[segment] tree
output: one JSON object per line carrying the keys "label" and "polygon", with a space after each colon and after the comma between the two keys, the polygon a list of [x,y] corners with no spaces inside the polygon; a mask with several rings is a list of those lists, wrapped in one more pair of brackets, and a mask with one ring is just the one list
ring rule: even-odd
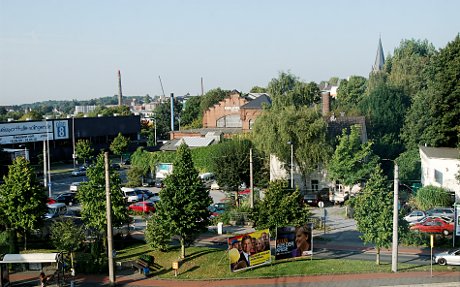
{"label": "tree", "polygon": [[199,128],[202,126],[201,125],[197,127],[192,125],[196,119],[200,119],[199,123],[200,122],[202,121],[202,117],[203,113],[200,107],[202,97],[198,96],[194,96],[196,97],[191,97],[186,103],[182,112],[181,113],[181,128],[186,129],[186,127],[190,126],[192,128]]}
{"label": "tree", "polygon": [[21,120],[42,120],[43,118],[43,114],[36,110],[30,110],[30,111],[24,114],[20,119]]}
{"label": "tree", "polygon": [[387,179],[383,174],[383,172],[379,165],[376,167],[362,192],[355,198],[353,203],[354,211],[354,218],[356,219],[358,231],[362,233],[361,239],[366,243],[371,243],[375,244],[376,251],[376,264],[380,265],[380,249],[390,247],[392,242],[393,203],[393,193],[388,185]]}
{"label": "tree", "polygon": [[130,142],[129,138],[125,137],[120,133],[118,133],[117,137],[114,139],[110,145],[110,150],[115,154],[120,156],[121,157],[120,162],[123,162],[123,154],[128,148]]}
{"label": "tree", "polygon": [[424,186],[417,191],[415,198],[415,202],[418,208],[422,210],[427,210],[435,207],[442,206],[449,206],[452,204],[451,195],[446,189],[438,187],[432,186]]}
{"label": "tree", "polygon": [[426,81],[424,73],[420,73],[427,67],[431,57],[435,55],[436,51],[434,46],[426,40],[417,40],[413,39],[409,40],[405,39],[401,41],[399,46],[394,49],[393,55],[387,58],[385,63],[388,74],[388,84],[402,88],[405,94],[412,98],[419,91],[426,87]]}
{"label": "tree", "polygon": [[74,221],[70,218],[66,218],[66,219],[55,221],[52,224],[50,229],[51,233],[51,240],[56,249],[60,251],[65,251],[70,252],[71,256],[71,265],[73,269],[73,253],[78,250],[81,246],[85,238],[83,227],[76,225]]}
{"label": "tree", "polygon": [[[83,221],[87,227],[95,231],[96,239],[93,250],[93,254],[97,259],[100,251],[99,246],[101,239],[106,237],[107,220],[106,219],[106,203],[104,155],[99,153],[95,163],[87,169],[87,173],[88,181],[81,184],[78,192],[77,197],[81,205],[81,214]],[[128,222],[128,214],[125,205],[125,201],[120,189],[121,181],[117,172],[112,169],[109,170],[112,217],[112,222],[113,226],[121,226]],[[104,239],[102,242],[106,242]]]}
{"label": "tree", "polygon": [[357,125],[352,126],[349,135],[346,129],[343,129],[342,134],[339,139],[339,143],[336,148],[333,156],[328,164],[328,176],[334,180],[338,180],[344,184],[350,186],[364,181],[368,179],[377,162],[377,157],[372,152],[372,142],[361,143],[361,127]]}
{"label": "tree", "polygon": [[158,224],[162,224],[162,228],[167,231],[164,236],[178,236],[181,247],[181,258],[185,258],[185,247],[186,243],[193,242],[202,231],[206,230],[209,214],[207,207],[213,202],[208,193],[203,188],[202,183],[198,176],[198,171],[195,169],[190,150],[187,145],[183,143],[179,147],[177,151],[177,157],[173,164],[174,168],[172,173],[164,181],[165,186],[161,192],[161,201],[157,204]]}
{"label": "tree", "polygon": [[273,100],[273,106],[278,107],[285,107],[293,105],[297,107],[309,106],[320,101],[319,86],[313,82],[307,83],[300,81],[298,77],[290,73],[280,72],[279,77],[271,80],[268,85],[267,89]]}
{"label": "tree", "polygon": [[[161,139],[169,138],[168,134],[171,130],[171,111],[170,99],[169,99],[155,108],[156,121],[157,127],[157,137]],[[174,97],[174,113],[177,117],[182,111],[182,104]],[[175,119],[174,129],[178,131],[179,122]]]}
{"label": "tree", "polygon": [[250,93],[267,93],[267,88],[257,86],[253,86],[250,90]]}
{"label": "tree", "polygon": [[222,90],[221,88],[218,88],[207,91],[201,98],[200,108],[202,113],[219,102],[226,98],[230,92],[229,90]]}
{"label": "tree", "polygon": [[381,84],[374,89],[360,104],[360,109],[369,121],[368,129],[370,138],[374,141],[374,151],[379,157],[394,160],[400,153],[404,151],[404,146],[400,139],[400,134],[407,111],[410,105],[410,98],[404,93],[402,89],[390,86],[386,84]]}
{"label": "tree", "polygon": [[4,184],[0,185],[0,221],[9,232],[14,244],[11,249],[17,253],[16,230],[19,229],[24,233],[24,246],[27,250],[27,233],[39,227],[42,222],[42,219],[47,210],[46,203],[47,197],[43,188],[36,177],[35,171],[29,162],[23,157],[17,157],[9,167],[8,175],[4,177]]}
{"label": "tree", "polygon": [[336,105],[338,110],[344,111],[348,113],[356,113],[357,106],[362,100],[366,96],[367,83],[367,79],[361,76],[352,76],[347,80],[342,80],[337,90],[337,101]]}
{"label": "tree", "polygon": [[85,164],[86,164],[87,159],[88,159],[92,158],[94,151],[89,140],[85,140],[81,139],[77,141],[75,149],[76,149],[76,154],[78,159],[83,159]]}
{"label": "tree", "polygon": [[460,127],[460,81],[457,80],[460,78],[460,35],[457,35],[453,41],[447,44],[447,46],[439,51],[439,53],[432,57],[430,63],[425,70],[427,81],[427,87],[421,91],[414,97],[412,105],[405,120],[402,136],[406,144],[407,148],[415,148],[419,145],[427,144],[428,146],[441,147],[456,147],[459,141]]}
{"label": "tree", "polygon": [[294,143],[294,159],[301,172],[304,177],[313,171],[317,169],[318,165],[322,164],[328,161],[331,152],[331,148],[326,139],[326,123],[321,116],[317,109],[304,107],[296,108],[292,106],[288,107],[273,107],[268,110],[264,110],[255,123],[253,136],[257,149],[263,151],[267,154],[272,154],[285,163],[290,163],[290,150],[288,142]]}
{"label": "tree", "polygon": [[311,214],[307,206],[302,204],[302,196],[298,189],[294,190],[287,187],[287,182],[285,181],[278,180],[270,182],[268,189],[266,191],[264,199],[256,205],[255,218],[255,222],[258,228],[269,228],[272,232],[276,230],[276,227],[290,225],[298,226],[303,225],[308,222],[308,220]]}
{"label": "tree", "polygon": [[396,160],[399,168],[399,177],[400,181],[407,184],[411,184],[415,181],[420,181],[421,169],[421,164],[420,157],[418,149],[412,149],[404,152],[400,154]]}

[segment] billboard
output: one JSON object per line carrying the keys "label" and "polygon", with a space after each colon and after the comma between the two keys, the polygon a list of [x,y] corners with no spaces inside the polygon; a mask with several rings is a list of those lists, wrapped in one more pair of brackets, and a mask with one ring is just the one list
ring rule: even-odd
{"label": "billboard", "polygon": [[275,260],[291,258],[306,256],[311,256],[313,253],[313,238],[312,234],[313,224],[307,224],[305,225],[296,227],[292,226],[282,227],[277,228],[276,244],[275,253]]}
{"label": "billboard", "polygon": [[456,216],[455,225],[455,234],[456,236],[460,236],[460,204],[456,204],[455,207],[455,218]]}
{"label": "billboard", "polygon": [[0,144],[11,144],[18,143],[37,142],[47,140],[69,139],[69,132],[68,119],[64,120],[35,121],[4,123],[0,124]]}
{"label": "billboard", "polygon": [[229,238],[228,243],[230,266],[231,271],[233,272],[245,270],[257,266],[267,264],[271,262],[271,257],[269,235],[269,229],[265,229]]}

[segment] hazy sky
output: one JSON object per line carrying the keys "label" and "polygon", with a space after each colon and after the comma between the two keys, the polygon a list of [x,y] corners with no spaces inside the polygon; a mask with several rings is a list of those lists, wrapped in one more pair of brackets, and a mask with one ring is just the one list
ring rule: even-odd
{"label": "hazy sky", "polygon": [[319,82],[334,76],[345,78],[351,75],[368,76],[375,58],[379,36],[381,35],[385,55],[392,52],[402,39],[426,39],[441,49],[460,32],[460,0],[421,0],[347,1],[235,0],[229,1],[207,0],[174,1],[170,0],[157,1],[81,0],[75,1],[53,0],[0,0],[0,105],[12,105],[48,100],[84,100],[118,94],[117,69],[121,70],[124,95],[161,95],[160,75],[167,95],[173,92],[177,95],[190,94],[195,95],[201,92],[201,76],[206,90],[218,87],[248,92],[255,85],[264,86],[281,71],[289,71],[303,80]]}

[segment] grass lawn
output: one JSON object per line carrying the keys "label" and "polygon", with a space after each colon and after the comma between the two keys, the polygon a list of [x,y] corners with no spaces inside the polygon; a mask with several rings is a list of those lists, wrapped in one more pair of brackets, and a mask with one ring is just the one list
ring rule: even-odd
{"label": "grass lawn", "polygon": [[[204,247],[190,247],[186,249],[186,258],[180,265],[178,279],[213,279],[236,278],[261,277],[276,277],[300,275],[315,275],[336,274],[359,273],[368,273],[391,272],[391,262],[385,262],[378,266],[372,261],[366,261],[342,259],[305,259],[288,261],[284,260],[275,262],[273,257],[272,264],[261,266],[250,270],[233,273],[230,271],[228,258],[226,250]],[[149,254],[155,256],[155,263],[151,271],[152,276],[163,278],[175,278],[172,268],[172,262],[178,260],[180,255],[180,247],[173,247],[167,252],[151,251],[147,245],[140,244],[118,251],[116,261],[124,261],[137,259],[140,254]],[[430,271],[430,264],[425,265],[403,264],[399,263],[398,268],[399,272],[410,271]],[[433,265],[433,271],[450,271],[447,267],[443,266]],[[450,270],[456,270],[455,267]]]}

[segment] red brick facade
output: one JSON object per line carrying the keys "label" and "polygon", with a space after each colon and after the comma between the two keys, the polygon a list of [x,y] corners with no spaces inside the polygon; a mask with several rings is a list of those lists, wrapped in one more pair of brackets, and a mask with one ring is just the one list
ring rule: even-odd
{"label": "red brick facade", "polygon": [[203,128],[223,128],[227,127],[232,128],[243,128],[244,125],[240,113],[240,107],[248,102],[245,98],[240,96],[240,94],[235,92],[231,94],[226,98],[217,104],[205,111],[203,115]]}

